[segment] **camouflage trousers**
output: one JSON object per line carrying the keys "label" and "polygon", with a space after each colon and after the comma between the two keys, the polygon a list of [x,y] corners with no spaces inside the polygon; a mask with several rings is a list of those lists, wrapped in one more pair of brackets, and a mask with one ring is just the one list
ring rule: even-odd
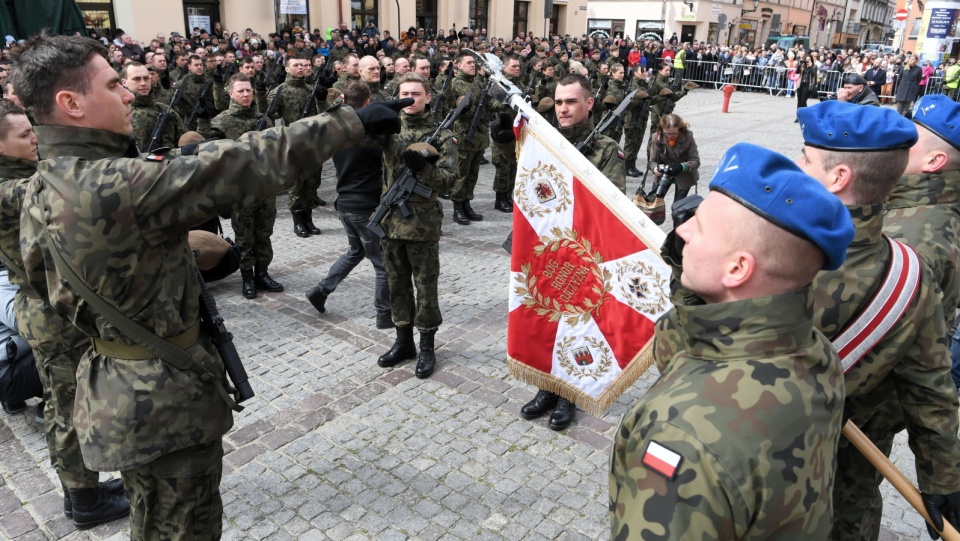
{"label": "camouflage trousers", "polygon": [[277,214],[275,196],[267,196],[253,205],[233,212],[232,217],[232,224],[236,237],[236,242],[241,246],[240,257],[240,269],[247,270],[257,267],[266,268],[272,261],[274,255],[271,241]]}
{"label": "camouflage trousers", "polygon": [[321,180],[319,175],[313,179],[313,177],[296,181],[289,191],[289,207],[291,212],[312,211],[315,206],[315,199]]}
{"label": "camouflage trousers", "polygon": [[[833,493],[834,509],[831,541],[874,541],[878,540],[883,507],[883,502],[880,487],[883,477],[880,473],[848,439],[841,437],[838,447],[837,471]],[[860,426],[861,430],[885,456],[889,457],[896,434],[906,428],[902,407],[894,393],[865,423]]]}
{"label": "camouflage trousers", "polygon": [[634,126],[625,128],[625,139],[624,152],[627,163],[635,162],[638,158],[640,149],[642,145],[644,136],[646,131],[646,125],[647,121],[646,117],[642,117],[636,121]]}
{"label": "camouflage trousers", "polygon": [[77,387],[76,372],[82,355],[90,346],[89,338],[52,309],[43,300],[18,292],[15,298],[15,310],[19,334],[29,343],[32,348],[43,390],[44,402],[44,430],[51,463],[65,487],[72,489],[97,487],[100,475],[84,466],[78,438],[73,422],[74,401]]}
{"label": "camouflage trousers", "polygon": [[131,541],[190,540],[220,539],[222,532],[223,507],[219,489],[222,473],[223,450],[221,438],[211,442],[185,448],[165,455],[139,468],[121,471],[124,487],[131,506],[130,521],[130,537]]}
{"label": "camouflage trousers", "polygon": [[474,199],[474,190],[478,179],[480,163],[480,159],[483,155],[484,150],[459,150],[458,154],[459,162],[459,173],[451,192],[451,199],[454,201],[466,201]]}
{"label": "camouflage trousers", "polygon": [[393,323],[398,327],[414,324],[420,332],[427,332],[436,330],[442,322],[438,296],[438,283],[440,270],[439,257],[439,243],[434,241],[422,242],[384,238],[381,242],[381,251],[387,272],[392,316]]}
{"label": "camouflage trousers", "polygon": [[516,144],[512,142],[507,144],[492,144],[492,163],[495,167],[495,174],[493,184],[493,191],[497,193],[504,193],[509,194],[511,198],[514,190],[517,171]]}

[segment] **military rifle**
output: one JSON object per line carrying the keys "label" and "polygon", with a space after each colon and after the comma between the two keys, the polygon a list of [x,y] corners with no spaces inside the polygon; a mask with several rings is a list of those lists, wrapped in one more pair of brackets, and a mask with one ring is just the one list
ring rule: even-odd
{"label": "military rifle", "polygon": [[478,99],[470,125],[465,138],[467,142],[474,142],[474,136],[476,129],[484,114],[485,110],[485,106],[491,87],[494,83],[494,79],[490,78],[482,90]]}
{"label": "military rifle", "polygon": [[278,108],[282,93],[282,89],[278,88],[274,97],[261,117],[259,118],[257,123],[254,128],[254,131],[261,131],[266,128],[269,121]]}
{"label": "military rifle", "polygon": [[592,145],[597,136],[606,130],[612,125],[621,121],[632,100],[639,90],[634,88],[622,101],[615,110],[605,112],[600,121],[585,139],[575,145],[576,149],[585,155],[592,151]]}
{"label": "military rifle", "polygon": [[[206,109],[204,104],[208,97],[212,89],[213,82],[212,78],[206,81],[196,102],[193,108],[190,116],[187,122],[188,129],[193,130],[197,130],[198,118],[201,111]],[[207,111],[208,115],[211,112]]]}
{"label": "military rifle", "polygon": [[175,92],[170,102],[158,118],[152,131],[149,141],[145,150],[146,153],[151,153],[159,147],[162,136],[165,131],[172,113],[174,109],[182,97],[183,89],[182,84]]}
{"label": "military rifle", "polygon": [[274,73],[276,69],[278,62],[275,61],[270,64],[269,68],[265,70],[261,70],[257,75],[262,83],[267,87],[268,91],[273,82],[274,77]]}
{"label": "military rifle", "polygon": [[[406,203],[414,193],[426,198],[431,197],[433,190],[428,186],[418,181],[415,175],[408,167],[404,167],[392,185],[382,197],[379,205],[366,227],[378,237],[382,239],[386,236],[381,224],[390,208],[397,207],[403,218],[408,218],[412,214]],[[439,138],[442,131],[450,128],[469,103],[472,92],[467,94],[453,110],[449,112],[433,133],[423,141],[435,148],[439,146]]]}
{"label": "military rifle", "polygon": [[236,391],[236,402],[240,403],[254,397],[255,393],[249,383],[247,374],[233,342],[233,335],[226,329],[223,318],[219,312],[215,300],[209,291],[199,271],[197,277],[200,284],[199,311],[201,324],[212,343],[216,346],[227,373]]}
{"label": "military rifle", "polygon": [[598,106],[608,87],[609,79],[609,74],[604,80],[603,80],[598,88],[598,90],[594,97],[594,109]]}
{"label": "military rifle", "polygon": [[450,61],[444,73],[445,77],[441,86],[431,105],[431,113],[436,114],[439,110],[453,77],[453,62]]}
{"label": "military rifle", "polygon": [[531,76],[524,90],[522,95],[525,97],[529,96],[533,90],[536,77],[537,73],[535,70],[531,75]]}
{"label": "military rifle", "polygon": [[[314,109],[320,90],[325,88],[323,83],[328,82],[326,77],[322,76],[320,72],[317,72],[313,88],[311,92],[308,96],[300,115],[300,119],[306,118],[310,113],[311,109]],[[325,95],[323,99],[327,99]]]}

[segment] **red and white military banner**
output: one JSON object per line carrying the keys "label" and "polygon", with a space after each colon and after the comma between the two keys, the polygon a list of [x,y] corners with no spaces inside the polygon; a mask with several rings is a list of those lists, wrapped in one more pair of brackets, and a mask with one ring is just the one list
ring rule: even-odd
{"label": "red and white military banner", "polygon": [[651,348],[655,321],[671,307],[669,299],[670,270],[658,254],[665,235],[638,208],[552,127],[534,112],[516,127],[520,146],[514,201],[513,232],[507,337],[508,368],[512,376],[569,399],[589,413],[601,414],[652,364]]}

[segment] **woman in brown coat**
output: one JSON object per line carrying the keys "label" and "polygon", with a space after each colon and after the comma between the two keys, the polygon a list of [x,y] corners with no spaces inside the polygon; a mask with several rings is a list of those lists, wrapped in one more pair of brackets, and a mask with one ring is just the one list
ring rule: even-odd
{"label": "woman in brown coat", "polygon": [[[657,130],[651,137],[648,158],[648,168],[657,178],[657,184],[661,186],[664,173],[673,180],[672,184],[676,185],[674,201],[686,197],[691,187],[695,186],[699,178],[700,159],[697,145],[692,132],[680,116],[675,114],[668,114],[661,117]],[[669,184],[657,190],[657,197],[663,197],[669,188]]]}

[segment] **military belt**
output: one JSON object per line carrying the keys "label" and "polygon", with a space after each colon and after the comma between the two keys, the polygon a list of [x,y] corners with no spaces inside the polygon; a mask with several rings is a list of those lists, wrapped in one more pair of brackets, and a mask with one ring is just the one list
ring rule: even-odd
{"label": "military belt", "polygon": [[[93,348],[96,353],[108,357],[129,360],[145,360],[154,359],[158,356],[145,347],[135,344],[125,344],[120,342],[95,338],[91,338]],[[199,340],[200,325],[198,321],[183,333],[164,340],[180,350],[185,350],[194,345]]]}

